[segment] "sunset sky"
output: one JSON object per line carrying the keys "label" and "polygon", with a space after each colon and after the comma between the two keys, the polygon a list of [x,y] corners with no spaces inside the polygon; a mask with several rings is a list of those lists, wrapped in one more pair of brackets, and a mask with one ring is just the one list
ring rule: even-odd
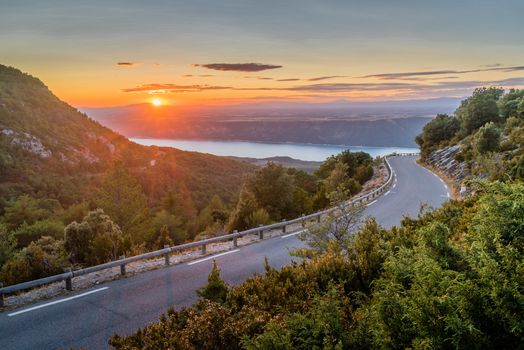
{"label": "sunset sky", "polygon": [[155,98],[174,105],[275,100],[319,102],[343,99],[362,100],[412,99],[466,96],[475,86],[496,85],[507,87],[524,87],[524,1],[447,1],[377,1],[228,1],[224,0],[158,1],[107,0],[103,1],[0,0],[0,63],[13,66],[40,78],[61,98],[77,107],[126,105],[151,101]]}

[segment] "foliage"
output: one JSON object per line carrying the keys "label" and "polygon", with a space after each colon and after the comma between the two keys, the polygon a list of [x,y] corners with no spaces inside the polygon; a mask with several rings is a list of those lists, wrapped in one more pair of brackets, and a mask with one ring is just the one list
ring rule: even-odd
{"label": "foliage", "polygon": [[[165,210],[159,210],[155,215],[150,222],[150,226],[153,231],[153,240],[157,240],[159,236],[163,233],[161,232],[164,227],[167,229],[167,233],[172,244],[180,244],[184,242],[187,237],[186,232],[183,227],[183,221],[181,218],[171,214]],[[152,243],[150,238],[149,242],[146,241],[146,243]],[[163,245],[159,247],[163,248]]]}
{"label": "foliage", "polygon": [[492,87],[486,88],[476,88],[472,95],[463,101],[459,107],[455,112],[455,114],[461,124],[461,133],[464,135],[470,135],[479,128],[489,122],[500,122],[498,103],[499,98],[503,95],[504,89]]}
{"label": "foliage", "polygon": [[117,259],[124,253],[124,238],[121,230],[101,208],[88,213],[83,219],[81,223],[74,222],[68,225],[65,229],[65,247],[69,255],[70,260],[75,263],[97,264]]}
{"label": "foliage", "polygon": [[229,288],[225,282],[220,278],[220,270],[217,265],[215,259],[213,261],[212,269],[208,277],[208,284],[200,289],[199,288],[196,292],[199,297],[203,299],[218,303],[224,303],[227,297]]}
{"label": "foliage", "polygon": [[437,116],[424,126],[421,134],[417,136],[416,141],[419,145],[421,149],[421,155],[423,159],[432,151],[441,146],[447,141],[449,141],[453,138],[460,128],[460,122],[456,117],[443,114],[438,114]]}
{"label": "foliage", "polygon": [[23,282],[27,280],[32,280],[63,272],[63,268],[68,265],[64,248],[63,241],[54,239],[54,238],[45,236],[36,241],[31,243],[26,247],[19,251],[10,259],[5,263],[0,271],[0,280],[7,284],[14,284]]}
{"label": "foliage", "polygon": [[429,156],[439,148],[447,146],[457,146],[458,151],[454,156],[454,160],[463,163],[469,174],[492,180],[500,180],[504,181],[522,179],[521,162],[524,156],[524,102],[524,90],[512,89],[506,92],[497,88],[483,88],[475,90],[472,96],[464,100],[453,116],[439,115],[427,124],[416,140],[421,148],[421,157],[423,161],[427,161]]}
{"label": "foliage", "polygon": [[488,152],[492,152],[496,150],[499,146],[501,139],[501,131],[497,128],[493,122],[490,122],[480,128],[475,135],[475,141],[474,148],[478,154],[484,154]]}
{"label": "foliage", "polygon": [[10,259],[14,255],[16,246],[17,244],[16,239],[13,234],[10,233],[5,225],[0,223],[0,269],[4,264],[4,263]]}
{"label": "foliage", "polygon": [[463,202],[448,202],[440,209],[421,212],[417,218],[404,218],[401,225],[388,230],[382,228],[373,220],[366,221],[354,236],[349,236],[338,244],[315,250],[304,261],[276,270],[267,266],[265,275],[256,275],[230,290],[224,298],[217,301],[202,300],[190,308],[170,312],[157,323],[151,325],[128,337],[112,337],[111,344],[118,349],[184,348],[189,349],[268,349],[431,348],[519,348],[524,340],[524,285],[522,281],[524,269],[524,184],[476,183],[476,194]]}
{"label": "foliage", "polygon": [[133,233],[134,229],[142,223],[145,219],[147,205],[147,201],[141,187],[136,180],[131,177],[128,171],[122,163],[116,163],[110,171],[102,183],[95,199],[96,206],[100,208],[126,233]]}

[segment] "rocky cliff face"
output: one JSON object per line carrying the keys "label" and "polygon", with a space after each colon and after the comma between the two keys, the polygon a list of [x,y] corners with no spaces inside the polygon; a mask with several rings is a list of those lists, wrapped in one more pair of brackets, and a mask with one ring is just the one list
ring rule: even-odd
{"label": "rocky cliff face", "polygon": [[446,177],[452,182],[454,188],[459,195],[459,196],[463,196],[468,192],[464,184],[464,180],[470,178],[471,174],[465,162],[458,161],[454,158],[460,151],[460,145],[455,145],[453,146],[445,147],[431,153],[426,159],[426,163]]}

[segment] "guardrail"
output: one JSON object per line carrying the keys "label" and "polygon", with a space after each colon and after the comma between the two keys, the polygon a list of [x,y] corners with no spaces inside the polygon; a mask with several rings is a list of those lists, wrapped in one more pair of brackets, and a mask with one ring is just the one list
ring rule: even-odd
{"label": "guardrail", "polygon": [[[203,255],[206,254],[206,246],[213,243],[228,241],[233,241],[234,248],[238,246],[238,238],[252,234],[258,234],[261,241],[264,237],[264,232],[280,228],[285,233],[286,227],[293,224],[300,223],[304,226],[306,222],[312,220],[321,221],[321,217],[339,208],[340,207],[333,207],[328,209],[291,220],[283,220],[282,222],[261,226],[243,231],[239,232],[235,231],[229,234],[198,241],[183,244],[171,247],[167,246],[163,249],[158,250],[131,257],[124,257],[120,259],[102,264],[77,270],[69,270],[61,274],[51,276],[4,287],[0,284],[0,307],[4,307],[4,295],[60,281],[65,281],[65,288],[72,291],[72,278],[115,267],[120,266],[121,275],[126,275],[126,264],[141,260],[164,256],[166,266],[170,264],[170,254],[174,252],[200,247]],[[407,156],[418,155],[418,153],[394,153],[384,157],[384,162],[388,171],[388,178],[386,182],[378,188],[366,194],[350,200],[345,203],[345,206],[350,205],[362,204],[377,197],[388,189],[392,182],[395,176],[387,158],[391,156]]]}

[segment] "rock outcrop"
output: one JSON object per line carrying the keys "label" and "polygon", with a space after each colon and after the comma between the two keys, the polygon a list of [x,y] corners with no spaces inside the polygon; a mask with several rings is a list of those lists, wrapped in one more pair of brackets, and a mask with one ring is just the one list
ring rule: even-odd
{"label": "rock outcrop", "polygon": [[464,185],[464,180],[470,178],[471,174],[465,162],[458,161],[455,156],[460,152],[460,145],[454,145],[437,150],[431,153],[427,158],[425,162],[443,175],[448,179],[451,180],[455,189],[461,197],[467,193],[467,189]]}

